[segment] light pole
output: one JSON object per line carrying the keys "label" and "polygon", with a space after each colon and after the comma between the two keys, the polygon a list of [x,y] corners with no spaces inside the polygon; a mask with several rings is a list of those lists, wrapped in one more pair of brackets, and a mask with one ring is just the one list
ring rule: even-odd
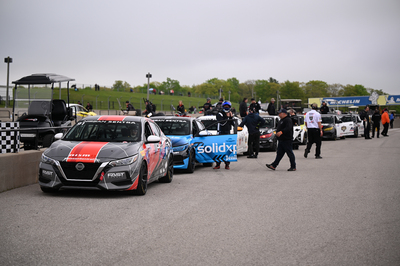
{"label": "light pole", "polygon": [[6,91],[6,95],[5,108],[9,107],[8,106],[9,90],[9,66],[11,62],[12,64],[12,58],[10,58],[9,56],[3,60],[5,61],[3,62],[7,63],[7,80]]}
{"label": "light pole", "polygon": [[230,97],[231,91],[227,92],[229,93],[229,100],[230,102]]}
{"label": "light pole", "polygon": [[147,94],[147,100],[149,100],[149,93],[150,85],[149,87],[150,82],[150,78],[152,78],[152,76],[149,71],[147,75],[146,73],[146,78],[148,79]]}

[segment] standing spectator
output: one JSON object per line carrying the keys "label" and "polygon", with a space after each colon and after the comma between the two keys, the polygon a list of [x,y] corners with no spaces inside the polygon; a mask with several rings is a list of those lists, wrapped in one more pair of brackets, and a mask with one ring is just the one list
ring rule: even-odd
{"label": "standing spectator", "polygon": [[281,119],[278,124],[276,131],[276,135],[278,139],[277,155],[274,161],[270,164],[266,164],[267,167],[272,170],[275,170],[278,165],[285,154],[286,153],[289,158],[290,162],[290,167],[287,171],[296,171],[296,167],[295,156],[293,152],[293,146],[292,148],[293,138],[293,128],[292,121],[288,115],[286,109],[282,109],[277,113]]}
{"label": "standing spectator", "polygon": [[275,104],[275,99],[273,98],[271,98],[270,102],[267,108],[267,111],[269,115],[276,115],[275,107],[274,102]]}
{"label": "standing spectator", "polygon": [[251,100],[251,105],[250,103],[249,109],[254,109],[254,111],[257,115],[259,112],[259,111],[261,108],[260,103],[259,105],[253,97]]}
{"label": "standing spectator", "polygon": [[182,114],[186,113],[185,112],[185,108],[182,101],[180,99],[179,104],[177,107],[177,111],[181,113]]}
{"label": "standing spectator", "polygon": [[212,106],[211,102],[211,98],[207,98],[207,102],[203,105],[203,111],[204,115],[211,115],[211,112],[210,114]]}
{"label": "standing spectator", "polygon": [[[231,112],[231,104],[229,101],[225,101],[222,105],[222,110],[218,112],[217,116],[216,117],[218,122],[217,126],[218,134],[221,135],[225,135],[230,134],[231,127],[234,126],[234,122],[232,113]],[[225,162],[225,169],[229,170],[230,168],[230,162]],[[221,162],[216,162],[216,166],[212,169],[220,169],[220,166]]]}
{"label": "standing spectator", "polygon": [[246,98],[245,97],[241,103],[240,102],[239,110],[241,118],[242,118],[246,117],[247,113],[247,105],[248,99]]}
{"label": "standing spectator", "polygon": [[92,111],[93,109],[92,105],[89,103],[91,102],[87,102],[86,108],[88,111]]}
{"label": "standing spectator", "polygon": [[289,115],[292,120],[292,122],[293,126],[297,126],[298,124],[298,116],[297,116],[295,111],[294,109],[290,109],[289,111]]}
{"label": "standing spectator", "polygon": [[364,111],[361,112],[360,117],[362,121],[363,119],[364,129],[364,135],[365,139],[371,139],[370,135],[369,134],[371,129],[369,115],[369,106],[367,105],[364,110]]}
{"label": "standing spectator", "polygon": [[318,159],[322,159],[321,155],[320,157],[321,151],[321,139],[323,135],[322,126],[321,121],[322,123],[322,119],[320,113],[316,112],[318,108],[316,102],[311,105],[312,110],[306,113],[305,120],[305,125],[307,129],[308,139],[307,146],[304,153],[304,157],[307,158],[308,154],[310,151],[313,143],[317,144],[316,145],[316,149],[315,158]]}
{"label": "standing spectator", "polygon": [[321,114],[327,114],[329,112],[329,108],[326,103],[327,102],[323,101],[321,106],[320,109]]}
{"label": "standing spectator", "polygon": [[394,113],[395,112],[391,112],[390,117],[389,115],[390,123],[390,128],[393,128],[394,116],[395,118]]}
{"label": "standing spectator", "polygon": [[384,128],[381,134],[386,137],[390,136],[387,134],[388,132],[390,122],[389,113],[388,115],[388,110],[385,108],[383,111],[381,118],[382,124],[383,124],[383,128]]}
{"label": "standing spectator", "polygon": [[77,104],[82,105],[80,101],[77,101]]}
{"label": "standing spectator", "polygon": [[247,158],[257,158],[258,156],[260,141],[260,134],[259,127],[265,124],[265,120],[258,115],[254,114],[254,109],[249,109],[249,114],[244,118],[239,126],[243,127],[245,124],[248,129],[249,135],[248,150],[248,154]]}
{"label": "standing spectator", "polygon": [[374,138],[375,131],[377,131],[377,138],[379,138],[380,130],[381,116],[379,112],[379,108],[375,109],[374,114],[372,116],[373,127],[372,128],[372,138]]}

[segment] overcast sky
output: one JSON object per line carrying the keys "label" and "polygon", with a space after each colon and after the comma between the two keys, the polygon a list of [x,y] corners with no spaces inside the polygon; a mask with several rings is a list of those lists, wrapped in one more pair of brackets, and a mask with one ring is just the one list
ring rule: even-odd
{"label": "overcast sky", "polygon": [[55,73],[74,78],[78,84],[98,84],[111,87],[115,80],[125,81],[134,86],[147,83],[146,73],[150,72],[153,76],[152,81],[162,82],[169,78],[177,80],[183,85],[200,84],[211,78],[227,79],[235,77],[240,81],[274,78],[280,82],[289,81],[307,82],[311,80],[321,80],[331,84],[360,84],[368,88],[379,89],[391,94],[400,94],[400,0],[394,0],[195,0],[124,0],[102,1],[71,0],[65,1],[45,0],[0,0],[0,48],[3,64],[0,71],[0,85],[6,85],[7,67],[3,58],[9,56],[14,59],[10,67],[10,82],[34,73]]}

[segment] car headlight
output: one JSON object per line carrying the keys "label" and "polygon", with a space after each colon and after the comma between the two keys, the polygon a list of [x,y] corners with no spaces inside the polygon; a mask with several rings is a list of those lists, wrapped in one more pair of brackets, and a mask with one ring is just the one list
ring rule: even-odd
{"label": "car headlight", "polygon": [[185,151],[188,147],[188,145],[185,145],[181,146],[173,147],[173,152],[178,152]]}
{"label": "car headlight", "polygon": [[130,164],[134,163],[137,159],[138,158],[138,154],[136,154],[136,155],[122,159],[117,160],[109,162],[109,165],[113,167],[118,166],[130,165]]}
{"label": "car headlight", "polygon": [[329,131],[333,130],[333,127],[328,127],[323,130],[325,131]]}
{"label": "car headlight", "polygon": [[42,153],[41,160],[41,162],[46,163],[52,165],[56,165],[56,161],[53,159],[45,155],[43,154],[45,153]]}

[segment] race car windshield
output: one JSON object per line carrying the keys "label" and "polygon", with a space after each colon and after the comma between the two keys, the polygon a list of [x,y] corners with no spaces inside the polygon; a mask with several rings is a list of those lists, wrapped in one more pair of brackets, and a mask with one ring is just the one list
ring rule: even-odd
{"label": "race car windshield", "polygon": [[172,120],[155,120],[155,121],[161,129],[165,135],[190,135],[190,122],[187,120],[176,120],[170,119]]}
{"label": "race car windshield", "polygon": [[274,127],[274,119],[270,117],[264,117],[265,123],[263,126],[263,127],[272,128]]}
{"label": "race car windshield", "polygon": [[65,136],[62,140],[75,141],[88,141],[111,142],[137,142],[141,141],[141,128],[139,124],[132,122],[120,122],[116,123],[115,121],[88,121],[84,122],[81,122],[75,125]]}
{"label": "race car windshield", "polygon": [[217,130],[217,126],[218,124],[216,120],[201,120],[202,124],[203,123],[207,130]]}
{"label": "race car windshield", "polygon": [[329,124],[335,123],[334,122],[334,118],[332,117],[322,117],[322,123]]}
{"label": "race car windshield", "polygon": [[341,117],[342,122],[352,122],[352,117],[350,116],[345,116]]}

